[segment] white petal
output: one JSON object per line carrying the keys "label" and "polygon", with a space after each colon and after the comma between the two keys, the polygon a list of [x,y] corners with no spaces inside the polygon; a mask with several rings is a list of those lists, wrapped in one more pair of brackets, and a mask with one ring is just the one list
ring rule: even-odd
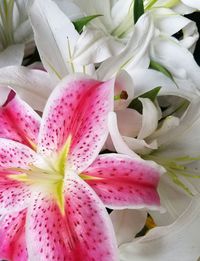
{"label": "white petal", "polygon": [[173,10],[178,13],[184,15],[189,14],[195,12],[195,9],[186,5],[182,3],[179,3],[179,4],[173,7]]}
{"label": "white petal", "polygon": [[128,146],[124,141],[120,133],[119,132],[117,124],[117,118],[115,113],[114,112],[110,112],[112,113],[109,113],[108,122],[108,126],[110,135],[114,146],[117,152],[120,153],[128,155],[133,157],[134,158],[139,158],[139,156],[131,150]]}
{"label": "white petal", "polygon": [[130,243],[124,244],[119,248],[120,254],[120,261],[135,261],[133,260],[142,261],[167,261],[171,260],[176,261],[196,261],[200,255],[200,236],[199,232],[200,220],[200,198],[197,197],[193,199],[192,203],[190,205],[182,215],[171,225],[164,227],[158,227],[153,229],[149,231],[147,235],[141,238]]}
{"label": "white petal", "polygon": [[179,89],[174,82],[169,78],[163,74],[157,71],[150,69],[136,69],[131,75],[133,79],[134,83],[135,97],[139,96],[144,93],[156,87],[161,87],[161,90],[160,90],[158,95],[173,95],[183,97],[189,100],[190,100],[195,97],[196,97],[197,93],[196,92],[196,88],[195,91],[190,90],[194,84],[189,85],[187,80],[185,84],[180,84],[180,85]]}
{"label": "white petal", "polygon": [[199,34],[198,29],[196,22],[192,21],[190,21],[190,23],[183,28],[183,39],[182,39],[179,41],[182,46],[188,49],[193,53],[195,50],[196,44],[199,38]]}
{"label": "white petal", "polygon": [[110,140],[108,140],[107,144],[107,148],[112,150],[114,145],[115,150],[119,153],[121,153],[134,157],[140,157],[135,153],[144,154],[150,153],[153,149],[157,149],[157,143],[155,140],[148,144],[143,140],[125,136],[121,136],[118,127],[116,114],[114,112],[109,114],[108,122],[108,126],[111,139],[113,144],[112,145]]}
{"label": "white petal", "polygon": [[14,66],[10,66],[10,67],[1,68],[0,71],[0,85],[9,86],[15,90],[20,96],[23,99],[32,106],[35,110],[42,111],[46,102],[47,99],[53,88],[55,84],[46,72],[39,70],[31,70],[27,68],[23,67]]}
{"label": "white petal", "polygon": [[126,108],[128,109],[120,110],[116,111],[118,125],[119,127],[119,132],[124,136],[136,137],[140,131],[142,126],[142,119],[143,121],[142,115],[135,110]]}
{"label": "white petal", "polygon": [[80,18],[84,16],[84,12],[80,10],[80,8],[72,2],[74,1],[72,0],[54,0],[54,1],[59,7],[67,16],[71,21],[73,21]]}
{"label": "white petal", "polygon": [[93,28],[89,27],[91,28],[85,28],[83,32],[79,38],[74,48],[73,59],[73,61],[81,65],[85,65],[94,63],[98,63],[103,61],[112,56],[114,56],[121,52],[121,51],[124,47],[124,45],[118,41],[116,41],[114,37],[105,34],[102,30]]}
{"label": "white petal", "polygon": [[[123,22],[128,15],[129,12],[132,12],[131,6],[133,2],[131,1],[133,0],[129,0],[125,1],[123,0],[119,0],[114,3],[111,10],[111,14],[113,26],[113,27],[117,28],[116,27],[120,26],[121,22],[122,24]],[[133,23],[132,21],[132,25],[133,27]]]}
{"label": "white petal", "polygon": [[151,55],[152,59],[164,66],[164,67],[170,71],[175,78],[185,80],[185,81],[190,80],[193,82],[196,87],[196,88],[200,88],[199,86],[200,78],[200,68],[195,61],[193,55],[186,49],[180,45],[173,38],[165,39],[157,37],[153,41],[152,45],[151,46]]}
{"label": "white petal", "polygon": [[21,43],[19,42],[23,42],[26,43],[31,41],[32,39],[33,41],[33,33],[29,20],[26,20],[26,21],[20,24],[16,29],[15,34],[14,32],[14,37],[15,41]]}
{"label": "white petal", "polygon": [[98,78],[106,80],[110,78],[123,68],[129,72],[131,72],[138,66],[142,67],[147,65],[149,61],[146,58],[150,40],[153,36],[154,30],[153,24],[148,14],[144,14],[138,21],[136,25],[132,36],[129,42],[124,50],[118,55],[114,57],[107,59],[107,61],[103,62],[97,71]]}
{"label": "white petal", "polygon": [[139,99],[141,102],[143,107],[142,118],[142,126],[140,131],[138,135],[138,139],[143,139],[147,137],[153,133],[156,129],[158,125],[159,115],[159,114],[156,107],[150,99],[144,98],[139,98]]}
{"label": "white petal", "polygon": [[182,45],[186,48],[189,49],[193,48],[198,39],[199,33],[198,35],[198,30],[196,24],[196,23],[185,17],[176,13],[173,10],[165,8],[156,8],[151,11],[155,26],[163,33],[163,32],[168,34],[172,36],[173,35],[181,30],[182,30],[183,34],[183,39],[179,40]]}
{"label": "white petal", "polygon": [[200,10],[200,4],[199,0],[181,0],[184,4],[189,6],[190,7]]}
{"label": "white petal", "polygon": [[62,78],[66,75],[71,72],[78,71],[82,71],[82,67],[76,65],[72,62],[71,58],[75,44],[78,39],[79,35],[71,22],[52,0],[35,0],[30,10],[30,19],[33,27],[35,39],[36,44],[38,49],[43,63],[46,69],[51,73],[59,78]]}
{"label": "white petal", "polygon": [[135,152],[142,155],[148,154],[153,150],[157,149],[158,148],[156,140],[151,141],[148,143],[144,140],[133,138],[125,136],[123,136],[123,139],[130,149]]}
{"label": "white petal", "polygon": [[158,137],[159,143],[160,144],[162,145],[161,150],[162,148],[162,154],[168,154],[172,156],[183,156],[198,157],[199,155],[199,139],[200,117],[200,101],[198,98],[190,104],[187,110],[183,116],[180,121],[180,123],[177,127],[172,129],[164,136]]}
{"label": "white petal", "polygon": [[[158,137],[161,138],[161,136],[167,135],[168,131],[179,126],[180,122],[180,119],[177,117],[172,116],[168,116],[163,122],[161,126],[162,127],[159,127],[149,138],[148,136],[148,141],[151,140],[158,139]],[[159,143],[158,144],[159,146]]]}
{"label": "white petal", "polygon": [[147,216],[147,212],[144,210],[132,210],[127,209],[125,210],[114,210],[110,215],[114,228],[118,246],[129,241],[133,240],[136,234],[140,232],[144,226]]}
{"label": "white petal", "polygon": [[150,211],[150,213],[154,220],[157,226],[163,226],[168,225],[174,222],[184,211],[188,206],[191,200],[191,196],[190,196],[181,188],[175,184],[167,174],[165,174],[161,176],[161,177],[158,189],[160,197],[161,202],[161,206],[167,211],[160,213],[157,211]]}
{"label": "white petal", "polygon": [[115,84],[115,95],[121,95],[119,94],[123,91],[127,92],[128,96],[127,99],[124,99],[116,100],[114,106],[115,104],[115,110],[121,110],[127,108],[130,103],[134,98],[134,82],[130,75],[124,70],[122,70],[117,74]]}
{"label": "white petal", "polygon": [[90,15],[100,14],[103,16],[93,20],[92,23],[93,24],[97,26],[97,28],[100,28],[104,30],[104,31],[108,31],[112,30],[112,25],[111,10],[111,6],[110,1],[89,0],[88,0],[74,0],[74,2],[87,16]]}
{"label": "white petal", "polygon": [[170,35],[172,35],[176,33],[186,26],[190,21],[190,20],[176,13],[172,10],[167,8],[156,8],[151,11],[154,22],[156,27],[162,32],[164,32]]}
{"label": "white petal", "polygon": [[24,53],[24,45],[22,44],[15,44],[17,45],[12,45],[8,47],[0,53],[0,68],[13,65],[21,65],[23,59]]}
{"label": "white petal", "polygon": [[1,92],[0,101],[0,106],[4,105],[7,99],[10,92],[10,88],[4,87],[5,86],[0,86],[0,94]]}

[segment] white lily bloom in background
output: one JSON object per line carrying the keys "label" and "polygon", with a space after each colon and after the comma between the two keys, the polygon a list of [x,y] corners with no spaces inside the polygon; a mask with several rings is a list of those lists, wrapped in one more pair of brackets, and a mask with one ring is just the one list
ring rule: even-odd
{"label": "white lily bloom in background", "polygon": [[[172,42],[170,38],[154,37],[155,28],[149,14],[145,14],[138,20],[133,34],[123,51],[119,54],[110,58],[103,62],[101,64],[97,70],[97,75],[98,79],[106,80],[114,76],[122,69],[128,72],[132,78],[135,87],[134,93],[136,97],[156,87],[161,86],[160,95],[176,95],[181,96],[185,93],[190,92],[190,96],[193,95],[194,97],[199,94],[198,87],[200,69],[190,52],[175,41]],[[158,62],[170,71],[172,70],[173,80],[160,72],[149,68],[150,62],[151,59]],[[166,43],[167,47],[163,46],[162,42]],[[187,67],[190,63],[190,67],[187,72]],[[173,54],[177,53],[179,59]],[[187,59],[187,63],[183,62]],[[171,50],[173,46],[173,51]]]}
{"label": "white lily bloom in background", "polygon": [[153,8],[151,11],[151,16],[154,22],[155,27],[158,29],[157,34],[157,35],[161,35],[161,37],[167,39],[175,34],[180,31],[182,31],[183,36],[179,39],[178,43],[193,52],[195,48],[199,35],[197,26],[195,22],[179,14],[173,10],[168,8]]}
{"label": "white lily bloom in background", "polygon": [[94,73],[93,65],[89,66],[83,65],[73,61],[72,56],[75,45],[79,37],[79,35],[71,21],[67,17],[52,0],[35,0],[30,8],[29,13],[30,20],[33,28],[35,42],[39,52],[43,65],[48,72],[59,80],[70,73],[81,72],[90,75]]}
{"label": "white lily bloom in background", "polygon": [[26,55],[30,54],[34,48],[33,37],[31,26],[28,20],[27,11],[29,0],[6,0],[0,2],[0,67],[11,65],[21,65],[24,55],[24,50]]}
{"label": "white lily bloom in background", "polygon": [[109,125],[110,135],[114,146],[117,152],[123,153],[134,157],[136,151],[138,154],[145,154],[144,158],[153,160],[164,167],[168,172],[161,177],[159,188],[162,206],[166,208],[167,212],[163,214],[154,213],[152,214],[156,221],[159,220],[173,222],[185,208],[191,200],[191,196],[200,192],[200,177],[199,173],[200,165],[200,146],[199,139],[200,119],[199,98],[192,100],[188,108],[182,116],[174,115],[165,116],[166,118],[158,126],[158,121],[160,118],[159,113],[151,101],[143,98],[141,100],[143,107],[143,116],[133,109],[127,109],[110,114],[109,121]]}
{"label": "white lily bloom in background", "polygon": [[[94,62],[98,63],[108,58],[121,52],[124,48],[131,37],[135,27],[133,13],[134,1],[130,0],[124,2],[123,0],[113,1],[105,1],[107,2],[99,1],[77,0],[65,0],[69,4],[68,8],[73,14],[74,6],[71,8],[72,3],[76,4],[78,9],[82,10],[83,16],[87,16],[99,14],[103,15],[93,20],[87,25],[83,31],[81,41],[84,39],[86,45],[92,47],[86,51],[92,53],[88,64]],[[150,13],[154,21],[155,26],[161,34],[166,34],[166,36],[171,36],[183,29],[183,39],[179,40],[181,44],[193,51],[198,37],[198,31],[195,23],[189,19],[180,15],[176,10],[168,9],[177,6],[182,7],[182,4],[178,4],[177,1],[154,1],[144,1],[144,11]],[[75,49],[74,54],[75,60],[80,59],[79,55],[85,47],[79,44]],[[192,12],[195,10],[184,6],[188,13]],[[105,50],[99,53],[99,46]]]}
{"label": "white lily bloom in background", "polygon": [[146,217],[146,211],[125,210],[113,211],[111,214],[111,218],[114,226],[117,239],[120,259],[120,261],[135,261],[133,260],[142,261],[181,261],[196,261],[200,255],[200,236],[199,232],[200,220],[200,197],[195,197],[184,212],[172,223],[168,225],[160,227],[159,226],[152,229],[144,236],[135,238],[135,235],[141,230],[145,223]]}
{"label": "white lily bloom in background", "polygon": [[[162,86],[160,93],[163,95],[177,93],[182,93],[182,89],[179,90],[172,80],[161,73],[152,69],[148,69],[150,61],[149,52],[149,46],[154,35],[154,26],[148,14],[143,15],[139,20],[135,27],[134,33],[131,38],[128,44],[121,54],[115,57],[112,57],[100,65],[99,69],[95,73],[93,65],[86,66],[89,57],[87,51],[92,46],[87,46],[84,41],[79,41],[82,37],[75,29],[72,23],[53,1],[47,0],[48,1],[36,0],[30,9],[30,18],[35,35],[35,41],[45,68],[49,74],[46,78],[50,77],[52,80],[51,86],[55,85],[61,78],[74,71],[92,75],[101,81],[109,79],[119,74],[122,69],[126,70],[130,75],[133,81],[132,92],[130,86],[128,91],[128,99],[126,103],[135,97],[158,86]],[[0,84],[4,85],[6,82],[11,88],[17,85],[7,79],[11,78],[14,82],[14,66],[12,69],[9,73],[9,68],[3,69],[0,79]],[[31,100],[31,105],[36,109],[40,110],[44,107],[44,102],[50,93],[51,88],[47,88],[45,95],[36,101],[34,106],[34,100]],[[75,48],[77,47],[78,43],[84,47],[74,63],[72,55]],[[128,77],[122,77],[120,81],[121,90],[126,90],[129,85],[125,79],[123,84],[122,80]],[[16,68],[16,82],[19,78],[19,71],[23,71],[22,78],[24,79],[25,75],[24,70]],[[104,52],[104,48],[99,48],[99,57]],[[36,93],[33,85],[33,93]],[[24,94],[23,98],[28,102]],[[135,88],[134,93],[133,97],[133,88]],[[37,73],[35,69],[34,74]],[[44,101],[41,103],[37,101]],[[27,74],[30,75],[31,71]]]}
{"label": "white lily bloom in background", "polygon": [[19,66],[11,66],[0,68],[0,86],[5,87],[9,86],[19,93],[22,98],[36,110],[43,111],[44,106],[52,90],[60,80],[62,78],[70,73],[77,72],[78,71],[89,74],[93,74],[94,70],[93,65],[89,66],[84,66],[73,63],[70,57],[73,50],[73,47],[79,36],[73,25],[62,11],[58,7],[54,2],[49,0],[43,1],[44,0],[33,1],[33,4],[30,9],[30,19],[33,26],[33,30],[35,31],[35,39],[41,58],[43,65],[47,71]]}

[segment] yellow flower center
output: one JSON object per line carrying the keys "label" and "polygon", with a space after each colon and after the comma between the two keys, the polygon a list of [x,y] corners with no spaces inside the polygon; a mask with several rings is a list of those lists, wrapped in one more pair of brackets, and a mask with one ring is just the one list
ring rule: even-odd
{"label": "yellow flower center", "polygon": [[49,158],[41,157],[39,156],[40,160],[34,163],[29,164],[27,169],[19,168],[10,168],[9,170],[16,172],[18,174],[13,174],[9,175],[9,178],[35,186],[41,186],[47,190],[51,192],[56,200],[59,207],[62,213],[64,214],[64,192],[63,194],[64,180],[67,166],[67,159],[70,147],[71,141],[71,136],[69,136],[65,144],[62,149],[58,154],[53,157]]}

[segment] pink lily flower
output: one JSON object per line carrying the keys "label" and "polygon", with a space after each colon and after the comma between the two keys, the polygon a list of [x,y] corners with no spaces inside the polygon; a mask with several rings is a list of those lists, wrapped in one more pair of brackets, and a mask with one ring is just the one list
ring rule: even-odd
{"label": "pink lily flower", "polygon": [[33,110],[12,91],[8,96],[6,101],[0,108],[0,234],[1,241],[0,248],[0,258],[15,261],[43,261],[47,260],[62,261],[66,260],[79,261],[107,261],[118,260],[116,240],[111,222],[105,206],[116,209],[127,208],[146,208],[154,209],[158,208],[160,203],[158,194],[156,190],[162,169],[154,163],[120,154],[108,154],[98,155],[108,135],[107,119],[109,112],[113,111],[114,81],[101,82],[79,75],[74,75],[63,80],[53,92],[48,101],[44,111],[42,120]]}

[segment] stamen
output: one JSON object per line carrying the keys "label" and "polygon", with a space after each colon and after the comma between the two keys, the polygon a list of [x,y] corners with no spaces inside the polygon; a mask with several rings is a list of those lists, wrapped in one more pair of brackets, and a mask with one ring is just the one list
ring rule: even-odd
{"label": "stamen", "polygon": [[[166,170],[167,172],[166,174],[171,178],[174,183],[190,195],[192,196],[193,194],[188,186],[181,179],[181,177],[186,178],[188,181],[193,178],[198,179],[200,179],[200,173],[197,171],[188,168],[186,164],[191,163],[195,161],[199,161],[200,157],[194,157],[186,156],[174,158],[167,158],[161,157],[154,153],[152,155],[148,155],[144,156],[145,159],[152,160],[163,166]],[[185,181],[187,184],[186,180]]]}

